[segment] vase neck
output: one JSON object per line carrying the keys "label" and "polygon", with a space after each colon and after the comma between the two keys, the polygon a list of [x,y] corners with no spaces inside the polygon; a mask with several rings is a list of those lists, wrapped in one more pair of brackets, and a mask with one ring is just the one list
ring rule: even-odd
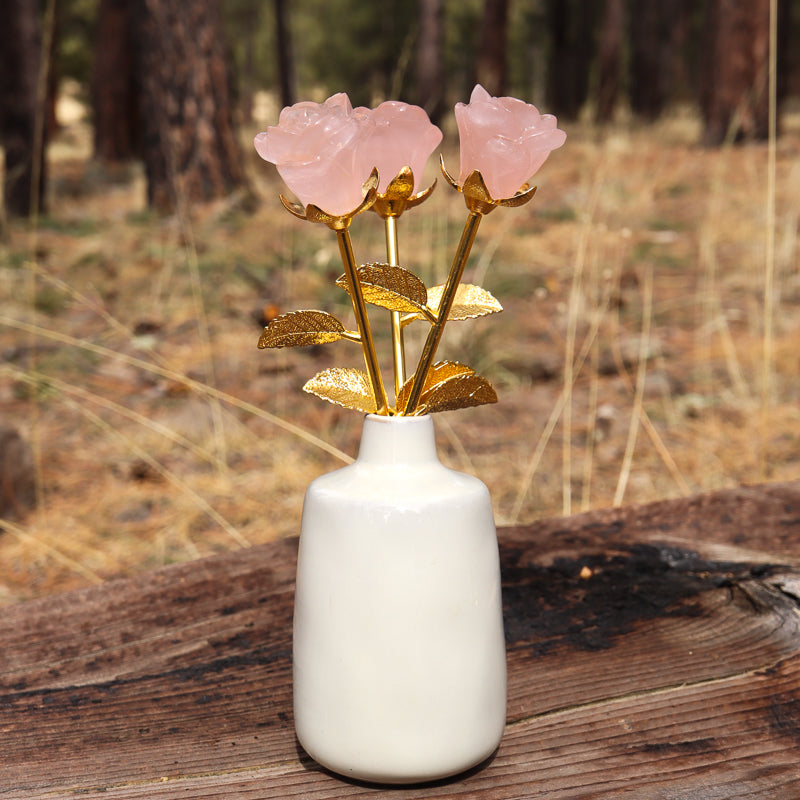
{"label": "vase neck", "polygon": [[357,462],[371,465],[388,464],[416,464],[438,462],[436,449],[433,422],[430,416],[398,416],[390,417],[369,414],[365,417]]}

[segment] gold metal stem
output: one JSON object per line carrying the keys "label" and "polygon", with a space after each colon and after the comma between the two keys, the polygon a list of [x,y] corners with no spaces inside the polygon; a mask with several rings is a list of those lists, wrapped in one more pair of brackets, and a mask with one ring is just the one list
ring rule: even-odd
{"label": "gold metal stem", "polygon": [[[403,330],[401,324],[401,314],[397,311],[391,311],[391,318],[392,348],[393,357],[395,396],[399,394],[406,380],[406,369]],[[398,247],[397,218],[393,215],[386,215],[384,219],[387,257],[388,263],[393,266],[398,266]]]}
{"label": "gold metal stem", "polygon": [[388,404],[379,366],[364,299],[357,273],[357,269],[348,228],[344,227],[336,230],[340,252],[347,280],[350,286],[350,292],[357,325],[361,340],[367,372],[372,388],[376,404],[376,413],[382,415],[388,415]]}
{"label": "gold metal stem", "polygon": [[426,379],[433,362],[452,305],[483,214],[472,210],[466,222],[441,298],[436,321],[431,327],[422,352],[410,395],[405,407],[405,415],[412,415],[417,408]]}

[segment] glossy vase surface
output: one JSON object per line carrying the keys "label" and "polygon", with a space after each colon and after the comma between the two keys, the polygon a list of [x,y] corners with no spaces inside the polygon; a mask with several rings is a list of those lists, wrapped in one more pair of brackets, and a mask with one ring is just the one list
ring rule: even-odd
{"label": "glossy vase surface", "polygon": [[298,559],[293,642],[295,730],[302,747],[320,764],[342,775],[367,781],[391,783],[421,782],[454,775],[484,761],[498,746],[506,721],[506,669],[498,549],[489,491],[477,478],[445,468],[437,457],[432,418],[366,416],[358,458],[353,464],[323,476],[311,483],[305,498]]}

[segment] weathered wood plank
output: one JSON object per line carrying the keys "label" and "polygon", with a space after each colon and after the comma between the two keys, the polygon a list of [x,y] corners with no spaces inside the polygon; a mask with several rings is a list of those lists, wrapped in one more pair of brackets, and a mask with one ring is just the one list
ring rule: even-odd
{"label": "weathered wood plank", "polygon": [[[487,766],[455,781],[407,789],[382,789],[334,779],[304,758],[301,762],[177,778],[166,775],[141,784],[126,784],[81,791],[80,797],[138,800],[142,798],[227,798],[329,800],[357,797],[390,797],[406,800],[424,798],[496,800],[539,797],[557,800],[602,800],[614,798],[704,800],[735,798],[739,800],[791,800],[800,796],[800,729],[797,716],[800,659],[794,657],[770,670],[740,675],[712,683],[685,687],[552,713],[511,725],[496,756]],[[72,792],[47,793],[48,798],[75,797]]]}
{"label": "weathered wood plank", "polygon": [[[509,659],[509,726],[497,755],[484,769],[440,785],[390,791],[393,797],[510,798],[800,798],[800,484],[738,490],[639,508],[603,511],[500,532]],[[5,609],[0,629],[0,797],[207,798],[337,798],[388,793],[383,790],[343,782],[318,769],[297,747],[291,721],[290,626],[296,541],[283,541]]]}

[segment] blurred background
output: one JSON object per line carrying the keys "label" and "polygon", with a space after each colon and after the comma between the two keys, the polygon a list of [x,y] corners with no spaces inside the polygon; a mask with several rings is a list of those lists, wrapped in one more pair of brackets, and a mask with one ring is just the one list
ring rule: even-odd
{"label": "blurred background", "polygon": [[[359,365],[360,351],[345,343],[293,351],[258,351],[262,326],[281,312],[318,307],[347,318],[349,300],[333,283],[342,270],[332,232],[290,217],[280,205],[281,181],[252,148],[252,135],[275,123],[284,105],[345,91],[356,106],[395,98],[422,105],[445,133],[440,152],[455,172],[459,147],[452,109],[479,81],[491,94],[517,96],[556,116],[569,138],[537,175],[538,196],[523,209],[500,209],[483,222],[464,279],[487,287],[506,308],[502,316],[449,325],[440,354],[469,364],[491,380],[501,397],[498,405],[436,415],[442,461],[482,478],[491,489],[498,525],[763,481],[797,479],[800,466],[800,283],[797,238],[800,213],[800,0],[386,0],[294,0],[5,0],[0,42],[0,133],[3,203],[0,218],[0,603],[12,602],[297,533],[305,487],[316,476],[346,463],[357,453],[361,416],[301,393],[303,382],[326,366]],[[442,180],[432,198],[400,220],[400,262],[433,286],[444,278],[466,214],[463,202]],[[384,261],[381,220],[365,213],[352,226],[358,261]],[[433,158],[424,185],[437,178]]]}

